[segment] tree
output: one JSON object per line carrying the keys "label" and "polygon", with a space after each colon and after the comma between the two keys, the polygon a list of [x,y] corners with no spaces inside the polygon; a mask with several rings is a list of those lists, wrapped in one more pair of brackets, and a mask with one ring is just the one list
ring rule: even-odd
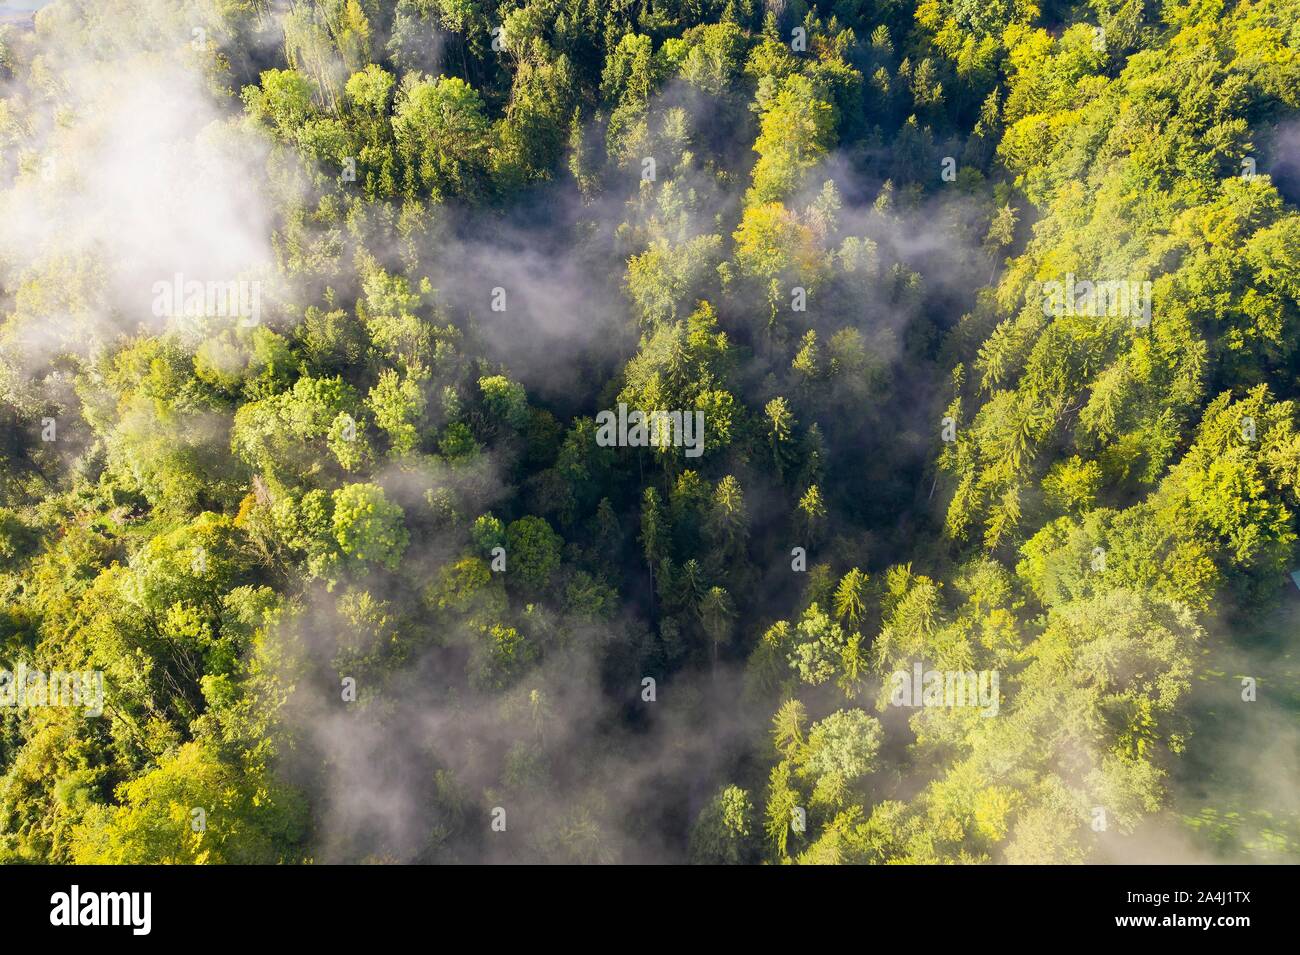
{"label": "tree", "polygon": [[283,139],[290,139],[296,134],[313,112],[312,89],[309,79],[294,69],[270,69],[261,74],[259,87],[246,87],[243,92],[243,98],[247,108],[252,115],[272,124]]}
{"label": "tree", "polygon": [[74,833],[71,855],[76,864],[272,864],[301,861],[299,843],[306,825],[306,806],[298,794],[270,780],[248,775],[223,760],[207,746],[191,741],[163,760],[157,769],[119,787],[120,806],[93,805]]}
{"label": "tree", "polygon": [[845,622],[848,627],[855,630],[859,629],[864,619],[866,608],[866,588],[868,581],[868,576],[855,567],[842,577],[835,593],[834,602],[835,616]]}
{"label": "tree", "polygon": [[881,723],[861,709],[836,710],[828,717],[813,724],[809,733],[806,752],[801,758],[801,770],[817,779],[834,774],[847,783],[852,783],[871,771],[883,737]]}
{"label": "tree", "polygon": [[474,89],[457,77],[441,77],[435,80],[424,79],[402,90],[393,120],[393,132],[399,151],[407,165],[407,194],[422,190],[438,201],[453,195],[471,199],[482,197],[486,190],[490,143],[490,125],[485,115],[482,99]]}
{"label": "tree", "polygon": [[[232,448],[244,461],[276,482],[289,483],[312,480],[325,472],[331,463],[348,470],[358,470],[369,457],[364,418],[360,416],[361,401],[353,388],[339,379],[318,379],[303,377],[296,382],[292,390],[241,406],[236,412],[231,433]],[[328,450],[334,462],[324,457]]]}
{"label": "tree", "polygon": [[506,527],[506,546],[509,578],[518,582],[525,592],[535,594],[543,590],[560,564],[560,557],[563,541],[543,518],[528,516],[512,522]]}
{"label": "tree", "polygon": [[730,561],[740,558],[749,532],[749,521],[741,486],[733,475],[726,475],[714,489],[706,519],[707,529],[720,550],[719,559]]}
{"label": "tree", "polygon": [[404,525],[404,515],[400,506],[388,500],[382,488],[373,484],[348,484],[332,494],[333,511],[332,525],[335,538],[342,553],[357,561],[378,563],[392,570],[396,569],[409,541],[409,536]]}
{"label": "tree", "polygon": [[762,113],[759,135],[752,148],[760,155],[753,171],[753,184],[746,197],[747,205],[785,201],[797,188],[806,172],[820,161],[832,143],[835,120],[833,107],[818,96],[811,81],[805,76],[796,74],[785,79],[774,96],[766,103]]}
{"label": "tree", "polygon": [[710,588],[701,602],[699,611],[703,627],[711,642],[713,667],[716,675],[719,645],[730,636],[731,623],[735,616],[730,596],[724,588],[715,586]]}
{"label": "tree", "polygon": [[418,423],[427,405],[419,377],[409,377],[401,378],[395,370],[387,369],[380,376],[378,382],[367,397],[367,403],[379,428],[387,433],[394,454],[405,454],[414,451],[419,441]]}
{"label": "tree", "polygon": [[804,614],[794,629],[794,639],[788,657],[790,665],[805,683],[816,686],[829,681],[839,670],[842,652],[847,644],[847,637],[840,625],[829,618],[814,602]]}
{"label": "tree", "polygon": [[778,474],[783,476],[793,457],[793,430],[796,423],[787,401],[779,396],[768,402],[764,410],[768,431],[768,442]]}
{"label": "tree", "polygon": [[736,865],[751,862],[754,854],[754,807],[746,791],[733,784],[719,790],[701,811],[691,831],[688,853],[692,863],[708,865]]}

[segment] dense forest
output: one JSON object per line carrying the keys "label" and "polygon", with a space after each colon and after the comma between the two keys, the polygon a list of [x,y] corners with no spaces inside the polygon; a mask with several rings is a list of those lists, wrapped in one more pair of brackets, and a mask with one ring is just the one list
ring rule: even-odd
{"label": "dense forest", "polygon": [[[57,0],[0,21],[0,762],[0,860],[11,863],[215,863],[340,862],[1051,863],[1300,861],[1300,552],[1300,2],[1286,0]],[[82,676],[75,700],[54,693],[58,674]]]}

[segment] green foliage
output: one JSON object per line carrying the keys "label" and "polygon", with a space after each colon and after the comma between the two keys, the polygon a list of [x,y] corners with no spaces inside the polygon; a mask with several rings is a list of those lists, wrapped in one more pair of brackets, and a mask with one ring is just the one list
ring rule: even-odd
{"label": "green foliage", "polygon": [[711,865],[728,864],[732,865],[749,863],[753,857],[755,832],[754,808],[748,793],[732,784],[720,790],[701,811],[690,833],[689,857],[693,863]]}
{"label": "green foliage", "polygon": [[425,79],[403,89],[393,116],[393,133],[397,148],[407,165],[408,175],[406,190],[410,195],[423,190],[436,198],[452,195],[479,196],[486,190],[490,142],[490,127],[480,94],[458,77],[441,77],[435,80]]}
{"label": "green foliage", "polygon": [[560,553],[564,542],[543,518],[528,516],[512,522],[506,528],[506,548],[510,578],[517,581],[526,592],[536,592],[545,588],[560,564]]}
{"label": "green foliage", "polygon": [[396,569],[410,538],[403,524],[403,511],[397,504],[388,501],[382,488],[373,484],[348,484],[332,494],[333,509],[332,526],[335,538],[342,553],[358,561],[379,563],[392,570]]}
{"label": "green foliage", "polygon": [[[1223,736],[1240,743],[1239,672],[1263,673],[1256,725],[1285,743],[1296,711],[1287,576],[1296,569],[1300,502],[1300,213],[1284,154],[1300,103],[1295,3],[1284,0],[892,1],[882,4],[599,4],[584,0],[303,0],[288,4],[202,0],[142,31],[127,0],[45,8],[35,30],[0,30],[0,668],[99,671],[105,714],[52,705],[0,712],[0,861],[56,863],[284,863],[308,861],[683,861],[705,864],[1070,863],[1111,859],[1124,833],[1241,861],[1295,861],[1295,817],[1277,797],[1287,778],[1211,780]],[[256,280],[261,316],[151,314],[140,286],[190,270],[205,281]],[[699,456],[673,444],[609,445],[601,415],[619,406],[704,418]],[[920,669],[997,678],[991,702],[891,709],[891,684]],[[122,134],[122,90],[142,91],[195,17],[210,33],[169,67],[194,72]],[[424,823],[397,841],[367,813],[389,803],[422,807]],[[1051,295],[1052,282],[1108,289],[1105,309]],[[632,751],[654,754],[655,787],[626,784]],[[485,808],[509,806],[508,830],[484,835]],[[499,284],[511,310],[487,310]]]}
{"label": "green foliage", "polygon": [[752,148],[760,155],[753,171],[753,184],[746,200],[754,204],[781,202],[788,198],[800,184],[804,174],[824,156],[832,139],[835,119],[832,106],[818,97],[813,82],[801,75],[793,75],[783,81],[774,95],[764,104],[759,135]]}
{"label": "green foliage", "polygon": [[86,820],[74,832],[70,858],[77,864],[238,864],[299,861],[297,846],[307,821],[304,804],[274,782],[247,775],[198,743],[186,743],[151,772],[120,787],[121,806],[97,806],[87,813]]}

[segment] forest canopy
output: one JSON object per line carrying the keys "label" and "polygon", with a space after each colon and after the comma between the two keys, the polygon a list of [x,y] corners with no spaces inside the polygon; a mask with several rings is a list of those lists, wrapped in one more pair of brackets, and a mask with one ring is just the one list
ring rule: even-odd
{"label": "forest canopy", "polygon": [[1300,12],[1294,0],[614,0],[60,0],[0,22],[0,857],[7,863],[664,862],[731,864],[1300,861],[1300,555]]}

